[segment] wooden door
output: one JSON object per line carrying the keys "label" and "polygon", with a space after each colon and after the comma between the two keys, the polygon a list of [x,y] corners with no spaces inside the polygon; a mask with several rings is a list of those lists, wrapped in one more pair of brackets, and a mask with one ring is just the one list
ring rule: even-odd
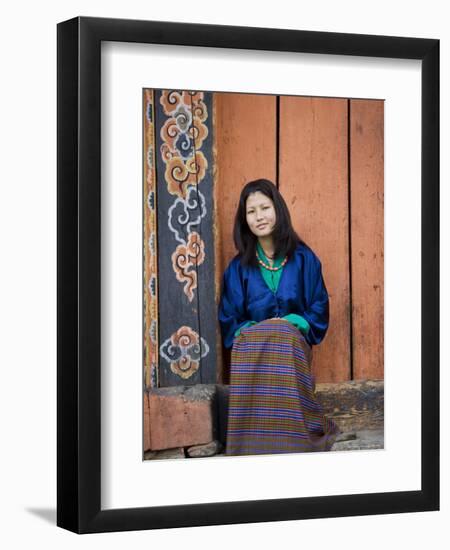
{"label": "wooden door", "polygon": [[383,377],[383,102],[325,98],[313,98],[215,93],[214,97],[215,111],[215,143],[216,265],[216,288],[226,265],[236,253],[232,241],[232,226],[240,191],[247,181],[263,177],[276,182],[289,207],[295,228],[320,258],[330,298],[330,327],[323,344],[314,348],[313,368],[318,382],[330,382]]}
{"label": "wooden door", "polygon": [[331,99],[288,97],[280,97],[280,171],[279,188],[290,209],[295,229],[318,256],[322,263],[322,269],[330,300],[330,320],[329,329],[324,342],[314,348],[313,368],[318,382],[332,382],[351,379],[350,343],[349,226],[348,201],[348,139],[347,132],[348,102],[344,99]]}
{"label": "wooden door", "polygon": [[384,102],[372,100],[350,100],[350,150],[351,168],[350,191],[351,210],[352,278],[352,330],[353,379],[383,378],[384,370],[384,198]]}

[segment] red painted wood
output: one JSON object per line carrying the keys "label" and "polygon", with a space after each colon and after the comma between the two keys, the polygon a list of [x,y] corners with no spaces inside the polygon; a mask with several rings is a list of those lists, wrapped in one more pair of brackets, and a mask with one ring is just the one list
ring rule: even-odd
{"label": "red painted wood", "polygon": [[[234,218],[242,187],[249,181],[259,178],[267,178],[274,181],[276,174],[276,96],[224,93],[214,93],[214,110],[215,114],[214,129],[215,157],[215,226],[214,230],[216,247],[216,301],[218,302],[223,271],[236,253],[232,236]],[[229,362],[229,354],[222,352],[221,346],[218,350],[218,381],[227,382],[227,366]],[[225,368],[220,360],[223,356]],[[219,347],[222,341],[218,337]]]}
{"label": "red painted wood", "polygon": [[216,175],[215,182],[217,213],[217,235],[221,248],[218,259],[220,267],[224,268],[236,253],[232,239],[232,227],[241,189],[249,181],[259,178],[267,178],[274,181],[276,173],[276,96],[243,94],[214,93],[215,118]]}
{"label": "red painted wood", "polygon": [[384,377],[384,102],[380,100],[351,100],[350,110],[351,130],[351,209],[352,279],[353,331],[353,370],[355,379],[379,379]]}
{"label": "red painted wood", "polygon": [[280,98],[280,190],[289,207],[295,229],[321,260],[325,282],[330,296],[330,326],[325,340],[314,348],[313,368],[318,382],[331,382],[344,381],[350,379],[350,320],[349,303],[350,295],[349,272],[348,166],[347,111],[348,101],[344,99],[289,97]]}

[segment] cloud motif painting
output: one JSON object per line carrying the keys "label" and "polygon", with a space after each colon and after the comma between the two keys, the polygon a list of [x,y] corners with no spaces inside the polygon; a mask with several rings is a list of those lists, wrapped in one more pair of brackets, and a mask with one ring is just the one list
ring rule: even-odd
{"label": "cloud motif painting", "polygon": [[181,326],[174,334],[161,345],[160,350],[160,356],[170,363],[171,371],[175,374],[184,379],[190,378],[194,373],[198,371],[200,364],[200,359],[206,356],[209,352],[209,347],[206,341],[197,334],[191,327],[185,326]]}

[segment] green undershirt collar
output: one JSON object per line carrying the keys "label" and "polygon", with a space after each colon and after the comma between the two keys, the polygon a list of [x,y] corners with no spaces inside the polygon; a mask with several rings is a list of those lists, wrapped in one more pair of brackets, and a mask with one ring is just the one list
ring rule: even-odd
{"label": "green undershirt collar", "polygon": [[[284,267],[276,271],[272,271],[267,269],[259,263],[259,267],[264,280],[272,292],[276,292],[279,284]],[[257,253],[261,260],[268,265],[270,265],[269,260],[265,254],[259,242],[257,244]],[[275,258],[273,263],[273,267],[279,267],[284,259],[279,258]]]}

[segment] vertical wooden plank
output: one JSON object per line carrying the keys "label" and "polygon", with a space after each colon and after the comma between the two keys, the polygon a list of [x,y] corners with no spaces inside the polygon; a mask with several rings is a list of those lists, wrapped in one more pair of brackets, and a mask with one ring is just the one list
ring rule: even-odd
{"label": "vertical wooden plank", "polygon": [[[232,235],[234,219],[242,187],[249,181],[259,178],[267,178],[275,182],[276,172],[276,96],[226,93],[214,93],[215,115],[214,125],[215,133],[215,220],[216,264],[215,268],[216,282],[216,301],[218,305],[222,275],[225,268],[236,253]],[[218,354],[218,381],[226,381],[226,374],[221,363],[222,349],[219,343]]]}
{"label": "vertical wooden plank", "polygon": [[217,239],[221,246],[218,259],[219,272],[223,270],[236,253],[232,237],[233,223],[241,189],[249,181],[259,178],[266,178],[275,181],[276,171],[276,96],[246,94],[214,93],[215,109],[216,193],[217,217]]}
{"label": "vertical wooden plank", "polygon": [[322,263],[323,274],[330,298],[330,326],[325,340],[314,349],[313,369],[318,382],[333,382],[349,380],[351,375],[349,302],[350,296],[349,271],[348,166],[348,101],[343,99],[308,98],[298,97],[280,97],[280,190],[289,207],[295,229],[307,244],[315,251]]}
{"label": "vertical wooden plank", "polygon": [[350,100],[351,142],[351,225],[352,273],[353,337],[353,379],[376,379],[383,378],[384,372],[384,188],[384,102],[380,100]]}
{"label": "vertical wooden plank", "polygon": [[144,391],[143,398],[143,450],[144,452],[151,449],[151,442],[150,421],[150,408],[149,395],[147,391]]}

